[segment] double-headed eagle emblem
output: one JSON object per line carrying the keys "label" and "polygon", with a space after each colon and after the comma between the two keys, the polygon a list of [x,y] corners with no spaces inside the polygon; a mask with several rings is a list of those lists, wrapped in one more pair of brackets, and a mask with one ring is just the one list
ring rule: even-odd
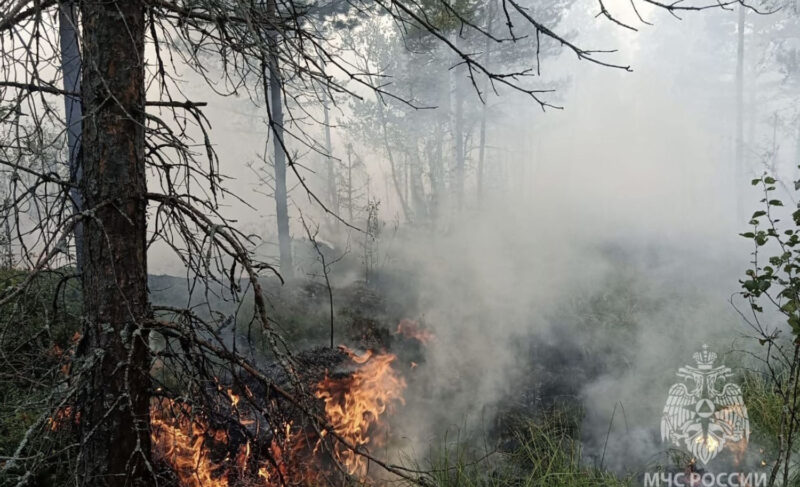
{"label": "double-headed eagle emblem", "polygon": [[736,383],[726,382],[733,375],[731,369],[723,365],[713,367],[718,354],[708,351],[708,345],[703,345],[702,351],[694,354],[693,358],[697,363],[696,367],[689,366],[681,367],[676,375],[685,381],[671,385],[661,421],[661,431],[662,441],[668,441],[679,447],[683,446],[697,459],[706,464],[722,450],[727,442],[747,441],[750,433],[747,411],[740,388]]}

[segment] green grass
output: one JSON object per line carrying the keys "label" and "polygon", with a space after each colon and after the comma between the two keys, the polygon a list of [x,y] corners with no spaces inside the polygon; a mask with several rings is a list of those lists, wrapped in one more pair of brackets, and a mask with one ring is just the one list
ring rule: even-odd
{"label": "green grass", "polygon": [[[771,464],[777,456],[778,446],[778,439],[781,429],[782,398],[778,391],[774,380],[762,373],[749,371],[744,374],[743,381],[743,391],[751,429],[750,443],[759,449],[759,456]],[[800,470],[797,464],[800,447],[799,442],[795,441],[792,450],[793,460],[790,470],[788,486],[800,487]],[[777,372],[776,380],[780,382],[781,387],[788,390],[788,369]],[[782,467],[778,479],[780,484],[783,473]]]}
{"label": "green grass", "polygon": [[619,487],[632,485],[632,477],[620,478],[612,473],[585,466],[581,459],[581,448],[573,418],[558,412],[543,418],[535,419],[531,418],[519,419],[510,432],[512,439],[509,443],[513,446],[505,451],[494,451],[488,454],[477,449],[468,441],[457,440],[450,443],[445,442],[443,447],[432,453],[429,465],[416,467],[430,472],[431,485],[437,487]]}
{"label": "green grass", "polygon": [[[760,445],[768,450],[777,450],[777,440],[780,430],[782,407],[782,399],[772,381],[759,372],[749,371],[744,374],[742,387],[747,407],[751,430],[751,442]],[[779,373],[778,378],[783,386],[787,385],[788,373]]]}

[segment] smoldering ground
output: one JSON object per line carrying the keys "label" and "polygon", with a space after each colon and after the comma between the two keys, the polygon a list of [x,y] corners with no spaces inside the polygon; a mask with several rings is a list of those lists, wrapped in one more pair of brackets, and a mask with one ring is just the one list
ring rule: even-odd
{"label": "smoldering ground", "polygon": [[[669,448],[659,437],[660,420],[669,387],[675,380],[676,368],[690,362],[692,354],[704,343],[715,344],[721,352],[732,349],[732,339],[747,331],[728,301],[737,284],[737,264],[714,254],[704,255],[660,243],[611,241],[598,237],[593,244],[569,247],[573,237],[556,231],[522,237],[509,225],[490,223],[491,231],[476,224],[431,246],[422,254],[413,249],[418,294],[407,302],[418,302],[417,316],[438,338],[425,349],[425,362],[413,371],[407,403],[396,418],[397,434],[409,440],[408,449],[418,453],[437,445],[443,436],[495,440],[508,415],[546,415],[555,407],[566,405],[579,409],[586,461],[618,470],[636,470]],[[493,242],[503,242],[503,252],[494,252]],[[613,409],[619,410],[609,433],[609,424]],[[453,251],[466,245],[476,253]],[[459,268],[458,278],[448,270]],[[522,274],[518,269],[537,269]],[[397,298],[389,289],[387,295]]]}
{"label": "smoldering ground", "polygon": [[[380,242],[386,257],[366,285],[359,278],[362,266],[360,258],[343,259],[332,266],[336,342],[358,347],[389,345],[399,357],[396,366],[409,381],[404,404],[395,408],[389,442],[378,453],[402,462],[423,462],[451,442],[484,452],[512,449],[514,440],[509,431],[517,417],[546,420],[555,410],[568,409],[582,443],[584,463],[621,472],[637,472],[656,464],[668,464],[671,444],[662,442],[659,427],[668,391],[680,366],[693,363],[692,354],[706,343],[719,353],[721,362],[741,368],[742,355],[730,352],[750,346],[743,336],[749,331],[728,300],[738,289],[747,254],[725,254],[713,245],[699,251],[697,246],[650,239],[632,233],[627,240],[588,225],[581,230],[550,227],[541,221],[527,229],[514,217],[505,221],[477,216],[466,225],[434,239],[415,231],[388,232]],[[275,322],[300,349],[328,344],[328,299],[320,272],[320,262],[310,259],[300,264],[309,274],[286,286],[267,286],[278,309]],[[436,336],[428,344],[408,346],[395,328],[401,319],[411,319]],[[238,326],[240,351],[249,346],[246,326]],[[381,336],[364,338],[364,330]],[[515,215],[534,223],[531,215]],[[298,302],[303,312],[291,307]]]}
{"label": "smoldering ground", "polygon": [[[488,195],[481,205],[471,204],[456,218],[453,201],[444,202],[445,222],[435,229],[402,225],[398,204],[381,151],[361,149],[384,226],[375,248],[378,263],[370,284],[386,306],[370,310],[385,318],[386,332],[393,333],[391,319],[413,318],[435,333],[437,339],[424,348],[419,366],[406,371],[410,381],[405,403],[393,418],[392,457],[422,459],[446,438],[466,438],[480,448],[501,438],[506,417],[515,414],[545,414],[556,405],[570,404],[578,408],[584,462],[618,471],[637,471],[663,460],[670,445],[661,441],[659,426],[666,396],[677,370],[706,342],[726,361],[738,364],[741,358],[727,352],[749,346],[742,336],[749,331],[729,302],[749,261],[749,246],[736,235],[747,227],[741,208],[755,208],[759,196],[735,179],[731,165],[731,57],[709,54],[694,47],[706,44],[723,53],[733,49],[721,33],[731,31],[732,18],[724,12],[677,22],[662,18],[653,30],[636,35],[596,33],[598,42],[632,42],[633,48],[625,54],[637,72],[627,73],[574,65],[561,58],[551,61],[553,80],[563,72],[574,73],[557,95],[567,110],[544,113],[512,96],[491,100],[496,129],[490,133]],[[363,234],[323,223],[319,238],[331,242],[331,258],[343,257],[330,268],[338,327],[348,286],[364,278]],[[261,197],[267,210],[253,213],[234,204],[230,210],[266,242],[265,253],[271,254],[272,202]],[[220,142],[223,149],[242,161],[252,157],[259,132]],[[327,343],[326,299],[319,299],[318,318],[307,344]],[[306,252],[302,277],[321,283],[321,271],[314,252]],[[324,218],[295,188],[294,201],[310,221],[323,222]],[[334,131],[334,147],[361,141]],[[566,20],[585,28],[586,17],[579,9]],[[235,165],[229,173],[248,181],[249,170]],[[304,238],[298,212],[292,226],[297,240]],[[323,168],[312,161],[311,182]],[[277,286],[272,294],[276,304],[285,296]],[[757,174],[764,168],[754,159],[751,172]],[[364,214],[357,212],[355,226],[363,227]],[[244,185],[257,194],[263,183]],[[238,114],[237,123],[256,116]],[[154,268],[171,265],[156,258]],[[280,325],[291,335],[292,322]],[[474,166],[466,179],[474,185]],[[786,157],[778,169],[786,174]],[[230,107],[211,107],[228,114]]]}

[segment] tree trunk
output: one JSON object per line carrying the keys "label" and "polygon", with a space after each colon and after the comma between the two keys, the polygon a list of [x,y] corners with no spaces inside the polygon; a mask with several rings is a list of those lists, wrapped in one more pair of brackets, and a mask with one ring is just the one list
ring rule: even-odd
{"label": "tree trunk", "polygon": [[[328,204],[331,211],[338,214],[338,200],[337,195],[336,172],[332,152],[331,133],[328,96],[327,91],[323,88],[322,92],[324,97],[323,102],[325,140],[326,158],[327,180]],[[333,219],[337,222],[339,220]]]}
{"label": "tree trunk", "polygon": [[[282,86],[277,49],[277,33],[273,30],[268,31],[269,57],[267,61],[269,77],[268,92],[270,115],[270,125],[274,136],[273,140],[274,156],[276,213],[279,244],[280,271],[285,278],[292,278],[294,274],[289,226],[287,187],[286,176],[287,168],[284,141]],[[277,7],[276,0],[267,0],[267,13],[270,18],[277,18]]]}
{"label": "tree trunk", "polygon": [[[465,179],[465,158],[464,115],[464,96],[461,77],[462,71],[457,68],[453,68],[454,84],[454,118],[455,166],[455,183],[457,210],[461,211],[463,207]],[[460,36],[456,32],[455,44],[460,48],[459,42]]]}
{"label": "tree trunk", "polygon": [[[430,167],[431,191],[432,195],[431,200],[431,219],[434,226],[438,221],[440,217],[442,203],[445,189],[443,161],[444,147],[443,148],[445,135],[442,127],[447,123],[446,118],[440,118],[434,129],[435,139],[430,160]],[[445,111],[444,117],[448,117]]]}
{"label": "tree trunk", "polygon": [[411,212],[404,194],[403,188],[399,179],[398,172],[394,156],[389,139],[386,118],[383,106],[383,102],[378,96],[377,101],[379,114],[385,151],[390,165],[391,177],[397,196],[401,205],[401,209],[403,213],[404,220],[411,223]]}
{"label": "tree trunk", "polygon": [[409,151],[411,149],[406,149],[403,159],[403,165],[402,169],[403,173],[403,184],[404,198],[408,205],[411,212],[416,215],[414,204],[412,199],[411,186],[411,174],[410,170],[411,164],[410,160],[411,158]]}
{"label": "tree trunk", "polygon": [[428,223],[429,215],[430,211],[425,196],[425,192],[421,174],[423,165],[420,153],[419,141],[415,135],[410,147],[413,155],[409,169],[410,171],[410,186],[412,207],[418,221],[421,220]]}
{"label": "tree trunk", "polygon": [[479,208],[483,201],[484,179],[484,168],[485,154],[486,136],[487,114],[487,101],[485,100],[483,105],[480,126],[478,163],[477,166],[477,199]]}
{"label": "tree trunk", "polygon": [[[59,4],[59,25],[61,60],[64,90],[69,93],[79,93],[81,89],[80,82],[81,58],[74,0],[68,0]],[[68,94],[64,96],[67,140],[70,180],[74,183],[79,184],[82,176],[82,170],[80,160],[80,139],[82,128],[82,109],[80,97]],[[74,229],[77,271],[82,273],[83,247],[83,225],[79,222]],[[78,188],[72,188],[69,193],[73,204],[73,210],[77,213],[82,211],[82,197]]]}
{"label": "tree trunk", "polygon": [[353,176],[352,171],[353,167],[352,154],[352,147],[349,143],[347,146],[347,156],[348,160],[347,173],[347,205],[349,221],[352,222],[354,218],[353,186]]}
{"label": "tree trunk", "polygon": [[84,333],[78,354],[88,374],[78,402],[81,440],[80,474],[83,484],[95,486],[142,486],[155,484],[149,470],[150,446],[149,424],[150,362],[147,327],[151,317],[147,292],[146,241],[146,184],[144,139],[145,109],[144,64],[145,11],[143,1],[110,2],[84,0],[81,4],[84,65],[81,93],[86,116],[82,131],[83,173],[81,189],[85,206],[93,215],[84,222],[83,271]]}
{"label": "tree trunk", "polygon": [[757,99],[758,85],[758,79],[757,62],[753,62],[751,54],[751,60],[748,64],[746,57],[744,60],[750,67],[748,75],[747,96],[748,99],[746,104],[747,116],[747,135],[743,140],[744,147],[754,147],[757,145],[756,136],[757,124],[759,115]]}
{"label": "tree trunk", "polygon": [[[487,119],[489,81],[487,77],[483,89],[484,96],[483,105],[481,108],[481,115],[479,141],[479,149],[476,180],[478,208],[480,208],[483,201],[484,177],[484,171]],[[483,63],[486,68],[490,70],[491,56],[491,50],[493,43],[490,37],[486,35],[485,44],[484,59]],[[494,1],[492,0],[488,6],[487,24],[486,31],[490,34],[492,34],[494,11]]]}
{"label": "tree trunk", "polygon": [[795,181],[800,181],[800,116],[800,109],[798,109],[797,118],[797,123],[795,139],[795,152],[793,161],[794,165],[792,174],[796,176],[792,179]]}
{"label": "tree trunk", "polygon": [[742,193],[745,175],[744,153],[743,86],[744,64],[744,42],[745,16],[746,8],[743,4],[739,6],[738,25],[737,60],[736,69],[736,123],[735,146],[735,178],[737,201],[737,217],[743,217],[744,213]]}

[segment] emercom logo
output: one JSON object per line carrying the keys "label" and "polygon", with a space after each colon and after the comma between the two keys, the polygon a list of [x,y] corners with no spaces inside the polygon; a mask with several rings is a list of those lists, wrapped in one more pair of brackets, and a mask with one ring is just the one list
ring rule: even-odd
{"label": "emercom logo", "polygon": [[685,472],[671,473],[658,472],[650,473],[645,473],[644,483],[645,487],[751,487],[767,487],[767,478],[766,473],[729,473],[725,472],[714,474],[709,472],[703,473],[693,472],[683,473]]}
{"label": "emercom logo", "polygon": [[713,367],[718,354],[708,351],[708,345],[703,345],[701,352],[695,353],[693,357],[698,365],[681,367],[676,375],[685,381],[671,385],[661,421],[661,433],[662,441],[670,441],[675,447],[684,448],[695,458],[704,464],[708,464],[725,446],[729,442],[747,442],[750,433],[747,412],[739,385],[726,380],[733,375],[730,368],[723,365]]}
{"label": "emercom logo", "polygon": [[689,453],[691,461],[683,471],[646,473],[644,479],[645,487],[722,486],[766,486],[766,474],[762,472],[752,473],[711,471],[705,468],[721,452],[727,448],[739,459],[744,455],[750,433],[748,416],[741,389],[738,384],[729,381],[733,374],[730,368],[723,365],[714,366],[718,355],[710,351],[708,345],[703,345],[702,350],[693,354],[696,365],[687,365],[678,369],[677,375],[681,380],[670,387],[662,415],[660,428],[662,441]]}

